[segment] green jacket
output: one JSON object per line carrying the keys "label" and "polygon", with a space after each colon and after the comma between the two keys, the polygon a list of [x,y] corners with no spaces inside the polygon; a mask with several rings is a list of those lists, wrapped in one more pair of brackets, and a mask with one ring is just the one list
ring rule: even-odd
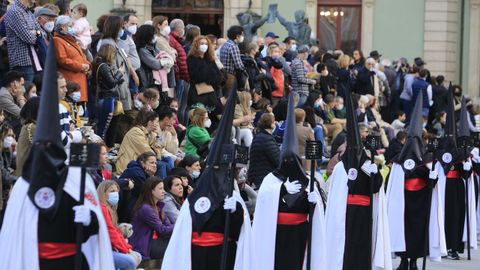
{"label": "green jacket", "polygon": [[[198,158],[200,157],[197,153],[197,149],[196,145],[200,146],[207,142],[211,139],[210,135],[206,129],[204,128],[199,127],[199,126],[192,125],[187,128],[186,135],[186,141],[184,149],[184,152],[187,154],[192,155]],[[193,145],[190,140],[194,141]]]}

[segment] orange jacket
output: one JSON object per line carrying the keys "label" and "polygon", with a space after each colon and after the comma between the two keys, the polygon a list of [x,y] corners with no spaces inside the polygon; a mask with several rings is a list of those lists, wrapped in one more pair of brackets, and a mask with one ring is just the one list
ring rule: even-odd
{"label": "orange jacket", "polygon": [[275,83],[276,89],[272,91],[272,97],[280,98],[283,97],[284,91],[284,75],[282,69],[276,69],[273,67],[271,67],[270,72],[273,78]]}

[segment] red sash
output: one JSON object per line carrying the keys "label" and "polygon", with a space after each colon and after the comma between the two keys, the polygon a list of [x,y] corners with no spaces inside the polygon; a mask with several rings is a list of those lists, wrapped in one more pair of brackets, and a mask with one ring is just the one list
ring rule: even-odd
{"label": "red sash", "polygon": [[279,212],[278,215],[277,224],[284,225],[297,225],[306,222],[307,220],[308,215],[305,213],[293,213]]}
{"label": "red sash", "polygon": [[216,246],[222,245],[224,240],[224,234],[220,233],[210,232],[203,232],[200,236],[197,232],[193,232],[192,235],[192,245],[205,247]]}
{"label": "red sash", "polygon": [[446,178],[449,179],[455,179],[462,178],[459,171],[455,170],[451,170],[447,173]]}
{"label": "red sash", "polygon": [[56,259],[71,256],[76,254],[76,244],[74,243],[38,243],[38,250],[39,258],[42,259]]}
{"label": "red sash", "polygon": [[353,194],[348,194],[347,200],[347,204],[352,205],[365,206],[369,206],[370,204],[370,198],[369,196]]}
{"label": "red sash", "polygon": [[427,182],[423,179],[419,178],[413,178],[411,179],[405,179],[405,185],[404,183],[405,189],[405,190],[412,191],[417,191],[421,190],[427,186]]}

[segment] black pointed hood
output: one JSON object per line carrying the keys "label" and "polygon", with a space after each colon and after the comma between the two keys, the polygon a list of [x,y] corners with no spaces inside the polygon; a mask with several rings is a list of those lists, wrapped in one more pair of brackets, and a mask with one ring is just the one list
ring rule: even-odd
{"label": "black pointed hood", "polygon": [[23,178],[30,182],[28,196],[39,210],[50,218],[54,216],[58,208],[68,169],[65,163],[67,157],[61,139],[61,129],[59,119],[59,104],[57,76],[57,66],[54,43],[50,43],[47,53],[39,108],[35,132],[33,138],[32,147],[23,172]]}
{"label": "black pointed hood", "polygon": [[447,112],[445,127],[445,136],[440,139],[439,146],[439,150],[437,153],[437,158],[442,166],[445,172],[448,172],[452,166],[457,160],[459,157],[459,150],[457,146],[457,128],[455,116],[454,101],[454,97],[452,83],[450,82],[447,94],[447,105],[446,114]]}
{"label": "black pointed hood", "polygon": [[408,131],[407,139],[400,153],[396,159],[396,163],[400,164],[404,169],[411,170],[414,168],[410,166],[412,162],[405,162],[413,160],[417,166],[423,160],[424,148],[422,139],[423,125],[422,109],[423,99],[423,95],[417,95],[416,102],[412,114],[410,124]]}
{"label": "black pointed hood", "polygon": [[308,179],[303,168],[301,160],[298,153],[299,148],[296,128],[295,113],[295,104],[293,94],[290,94],[288,100],[287,115],[286,124],[283,137],[281,149],[281,162],[279,168],[273,172],[277,177],[285,181],[288,178],[301,181],[305,186],[308,182]]}
{"label": "black pointed hood", "polygon": [[193,192],[188,197],[193,226],[193,231],[202,233],[205,223],[209,220],[213,213],[223,202],[228,190],[228,180],[229,170],[228,165],[220,162],[222,154],[222,147],[227,144],[233,144],[231,139],[233,119],[237,98],[237,89],[233,89],[230,93],[221,119],[215,135],[210,147],[209,154],[206,163],[206,167],[199,179]]}
{"label": "black pointed hood", "polygon": [[355,111],[351,92],[347,88],[345,94],[346,95],[345,100],[347,119],[346,117],[347,125],[347,142],[346,151],[341,158],[347,173],[352,169],[359,169],[363,163],[365,158],[365,153],[363,144],[360,136],[358,123],[357,116]]}

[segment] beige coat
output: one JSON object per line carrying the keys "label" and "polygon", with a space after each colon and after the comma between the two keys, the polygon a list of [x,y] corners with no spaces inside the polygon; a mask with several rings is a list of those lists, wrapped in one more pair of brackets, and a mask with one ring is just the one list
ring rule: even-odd
{"label": "beige coat", "polygon": [[24,165],[29,155],[31,149],[33,137],[35,130],[36,125],[34,123],[30,123],[23,126],[20,132],[19,136],[16,151],[17,149],[16,162],[16,176],[20,177],[22,174]]}
{"label": "beige coat", "polygon": [[116,174],[120,176],[127,167],[128,163],[132,161],[137,159],[140,154],[147,152],[152,151],[157,154],[157,159],[162,159],[162,149],[160,145],[156,142],[156,133],[148,132],[145,127],[141,126],[135,126],[128,131],[124,137],[120,146],[118,154],[118,158],[116,162]]}
{"label": "beige coat", "polygon": [[298,144],[299,150],[298,148],[299,155],[303,160],[303,166],[306,171],[310,171],[310,163],[308,160],[304,160],[306,143],[307,140],[311,140],[311,141],[315,140],[313,129],[309,126],[303,126],[303,123],[297,123],[296,126]]}
{"label": "beige coat", "polygon": [[160,51],[164,51],[168,54],[175,60],[176,60],[177,56],[177,52],[175,49],[170,46],[169,39],[162,35],[157,35],[157,47]]}

